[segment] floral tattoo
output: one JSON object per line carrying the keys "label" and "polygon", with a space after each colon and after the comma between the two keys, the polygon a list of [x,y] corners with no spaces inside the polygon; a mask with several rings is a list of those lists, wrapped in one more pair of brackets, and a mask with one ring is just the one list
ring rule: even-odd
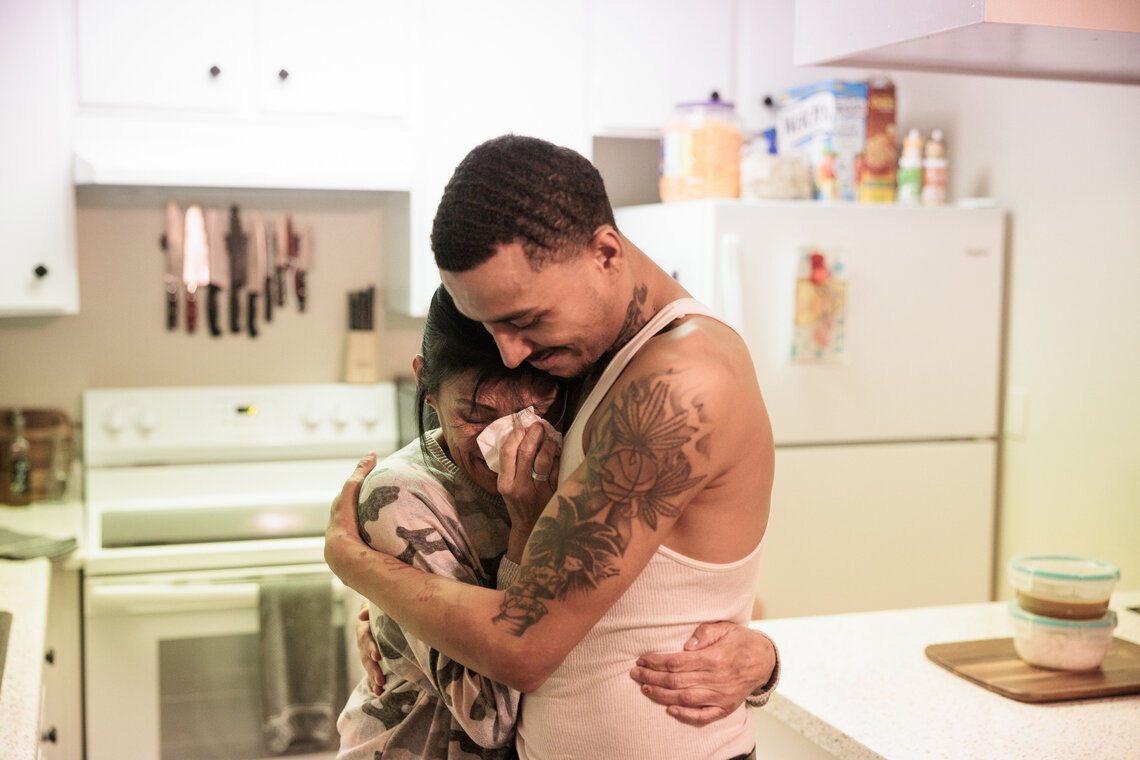
{"label": "floral tattoo", "polygon": [[694,476],[686,448],[696,444],[699,429],[689,424],[690,415],[699,409],[677,403],[671,390],[669,374],[635,380],[601,414],[586,461],[586,477],[580,493],[571,497],[558,495],[556,515],[540,517],[528,543],[528,560],[519,578],[508,590],[496,621],[507,625],[510,631],[519,636],[549,612],[543,600],[566,598],[570,593],[587,593],[601,581],[618,573],[617,560],[626,553],[635,523],[656,531],[660,518],[673,518],[681,514],[680,496],[701,484],[703,477]]}

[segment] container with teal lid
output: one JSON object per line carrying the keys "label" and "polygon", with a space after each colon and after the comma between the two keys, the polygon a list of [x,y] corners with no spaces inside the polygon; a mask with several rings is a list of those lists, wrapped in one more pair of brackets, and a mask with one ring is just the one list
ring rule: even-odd
{"label": "container with teal lid", "polygon": [[1034,614],[1025,610],[1015,602],[1010,602],[1008,610],[1014,634],[1013,639],[1015,651],[1022,660],[1032,665],[1051,669],[1077,671],[1093,670],[1101,666],[1112,640],[1118,617],[1114,610],[1107,610],[1096,618],[1081,620],[1062,619]]}
{"label": "container with teal lid", "polygon": [[1047,554],[1024,554],[1012,557],[1008,564],[1009,581],[1016,593],[1018,605],[1028,613],[1054,618],[1072,620],[1092,620],[1104,615],[1108,607],[1109,599],[1120,577],[1118,566],[1100,560],[1075,556]]}

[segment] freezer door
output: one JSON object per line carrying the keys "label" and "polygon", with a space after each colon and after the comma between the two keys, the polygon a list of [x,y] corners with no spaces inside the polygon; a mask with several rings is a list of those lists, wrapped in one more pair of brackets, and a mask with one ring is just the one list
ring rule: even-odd
{"label": "freezer door", "polygon": [[[696,297],[741,329],[750,347],[778,444],[993,437],[997,430],[1003,324],[1004,220],[1002,211],[791,202],[780,203],[707,201],[619,209],[616,220],[627,237],[669,271]],[[795,362],[792,355],[800,258],[812,249],[842,263],[842,271],[834,276],[843,280],[841,349],[822,362]]]}
{"label": "freezer door", "polygon": [[771,516],[765,538],[756,594],[766,617],[784,617],[990,601],[994,548],[996,444],[989,442],[953,442],[949,443],[891,444],[777,449]]}

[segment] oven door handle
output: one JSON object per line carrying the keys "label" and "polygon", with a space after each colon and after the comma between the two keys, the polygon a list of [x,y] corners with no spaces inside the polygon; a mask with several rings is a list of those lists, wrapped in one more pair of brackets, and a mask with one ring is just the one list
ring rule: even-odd
{"label": "oven door handle", "polygon": [[[204,583],[185,583],[93,584],[87,589],[86,604],[88,616],[143,615],[202,612],[257,608],[260,584],[253,582],[229,583]],[[342,600],[347,596],[347,588],[335,577],[330,580],[335,599]]]}

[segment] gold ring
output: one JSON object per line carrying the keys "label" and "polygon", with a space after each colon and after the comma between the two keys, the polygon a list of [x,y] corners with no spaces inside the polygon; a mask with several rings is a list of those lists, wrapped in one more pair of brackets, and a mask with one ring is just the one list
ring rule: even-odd
{"label": "gold ring", "polygon": [[543,475],[538,474],[533,468],[532,471],[531,476],[534,481],[544,482],[548,481],[549,474]]}

